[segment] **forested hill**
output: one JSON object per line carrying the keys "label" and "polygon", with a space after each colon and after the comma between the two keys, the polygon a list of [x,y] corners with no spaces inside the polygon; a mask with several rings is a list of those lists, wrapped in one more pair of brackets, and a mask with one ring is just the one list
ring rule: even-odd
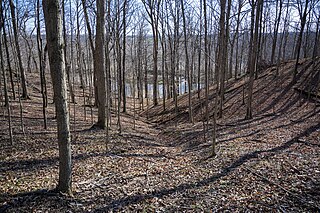
{"label": "forested hill", "polygon": [[95,0],[0,0],[0,212],[320,212],[320,24],[320,0],[199,0]]}
{"label": "forested hill", "polygon": [[[20,133],[20,116],[12,116],[14,139],[14,145],[10,147],[8,135],[1,131],[0,168],[0,212],[23,212],[38,211],[61,212],[156,211],[246,211],[319,211],[320,201],[319,186],[320,139],[319,86],[319,58],[316,60],[306,59],[300,60],[297,78],[293,81],[293,72],[294,62],[290,61],[281,64],[277,73],[276,67],[272,66],[260,71],[254,84],[253,107],[253,119],[245,120],[246,95],[243,102],[243,87],[248,80],[245,76],[237,80],[229,80],[227,84],[222,117],[217,120],[216,156],[212,157],[212,104],[216,87],[210,87],[209,104],[210,119],[207,126],[203,98],[197,99],[197,93],[193,93],[194,124],[190,123],[186,112],[187,94],[178,98],[179,109],[175,112],[172,100],[166,101],[166,111],[162,112],[162,106],[153,107],[139,114],[132,111],[134,101],[130,100],[130,110],[120,116],[122,130],[119,134],[116,113],[112,113],[110,136],[110,141],[106,141],[106,131],[92,128],[91,111],[94,120],[97,114],[96,108],[87,108],[86,117],[81,103],[71,104],[72,156],[72,177],[73,197],[51,191],[57,183],[58,157],[54,108],[50,100],[48,107],[48,129],[43,131],[41,113],[41,97],[37,96],[38,92],[39,82],[35,84],[31,92],[32,99],[24,102],[24,112],[25,134]],[[12,102],[12,112],[19,112],[19,101]],[[1,128],[6,130],[6,117],[1,116]],[[52,92],[49,85],[49,95]]]}
{"label": "forested hill", "polygon": [[[298,68],[299,73],[294,80],[293,75],[295,64],[295,60],[286,61],[278,65],[270,65],[265,68],[258,70],[258,74],[254,83],[253,102],[254,116],[259,117],[274,114],[276,115],[303,109],[302,103],[307,101],[316,108],[319,104],[320,93],[319,92],[319,78],[320,60],[319,57],[314,60],[310,58],[300,60]],[[229,120],[240,119],[244,119],[246,114],[246,108],[248,84],[249,79],[247,74],[237,79],[232,78],[226,82],[225,93],[225,97],[223,104],[222,115],[218,114],[222,123],[224,123]],[[173,99],[169,100],[163,106],[162,101],[157,107],[152,107],[141,113],[142,116],[159,125],[175,124],[184,123],[189,121],[188,110],[188,93],[178,97],[177,102],[177,108],[175,108],[175,103]],[[192,92],[192,105],[194,120],[206,122],[205,108],[206,106],[205,92],[205,88],[199,91]],[[214,101],[217,90],[216,85],[209,87],[209,93],[208,97],[209,107],[209,122],[211,121],[214,113]]]}

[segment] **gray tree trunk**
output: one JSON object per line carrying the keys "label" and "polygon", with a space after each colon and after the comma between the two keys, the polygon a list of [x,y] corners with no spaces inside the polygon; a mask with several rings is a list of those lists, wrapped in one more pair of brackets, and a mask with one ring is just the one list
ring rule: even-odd
{"label": "gray tree trunk", "polygon": [[50,69],[54,92],[54,101],[56,110],[59,152],[59,180],[56,190],[66,193],[71,194],[71,173],[72,169],[71,164],[71,150],[70,139],[69,116],[67,99],[66,74],[64,60],[62,29],[62,24],[60,4],[60,0],[43,0],[43,7],[46,29],[46,35],[48,50]]}

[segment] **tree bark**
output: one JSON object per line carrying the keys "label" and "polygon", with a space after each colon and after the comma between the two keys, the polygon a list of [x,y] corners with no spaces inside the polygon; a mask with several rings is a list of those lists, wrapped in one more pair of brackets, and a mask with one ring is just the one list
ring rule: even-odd
{"label": "tree bark", "polygon": [[105,36],[105,15],[106,5],[104,0],[97,0],[97,10],[96,31],[96,35],[95,46],[96,46],[94,54],[95,54],[94,59],[94,66],[95,72],[97,75],[97,85],[99,93],[98,94],[98,120],[96,124],[95,125],[100,128],[104,129],[106,126],[106,108],[105,110],[106,104],[106,83],[105,60],[105,53],[104,49],[105,41],[104,42]]}
{"label": "tree bark", "polygon": [[188,90],[189,114],[189,121],[192,123],[194,123],[193,119],[192,106],[192,96],[191,91],[192,85],[190,75],[190,68],[188,51],[187,32],[186,19],[185,15],[184,0],[181,0],[181,4],[183,23],[184,38],[185,54],[185,69],[187,76],[188,86]]}
{"label": "tree bark", "polygon": [[123,87],[122,91],[123,107],[123,112],[126,112],[126,88],[125,81],[126,57],[126,22],[126,12],[127,0],[124,0],[123,11],[123,18],[122,22],[123,28],[123,38],[122,55],[122,83]]}
{"label": "tree bark", "polygon": [[[10,59],[10,55],[8,45],[6,29],[4,25],[3,26],[3,34],[4,44],[6,55],[7,65],[9,70],[11,86],[13,97],[13,99],[16,99],[15,92],[14,82],[13,79],[13,75]],[[4,17],[3,12],[1,7],[1,15],[0,19],[4,20]]]}
{"label": "tree bark", "polygon": [[13,0],[10,0],[10,7],[12,19],[13,28],[14,34],[14,38],[16,50],[18,58],[19,68],[21,77],[22,93],[22,94],[21,98],[26,99],[30,99],[28,93],[26,82],[26,77],[22,61],[21,53],[20,48],[18,34],[17,24],[15,12],[15,6],[13,2]]}
{"label": "tree bark", "polygon": [[46,108],[47,106],[46,99],[47,101],[46,97],[45,80],[45,72],[44,67],[45,67],[44,63],[47,61],[44,61],[44,53],[43,48],[41,35],[40,16],[40,0],[37,0],[36,12],[36,16],[37,34],[37,44],[39,61],[40,73],[41,90],[42,100],[42,104],[43,104],[42,108],[44,124],[44,129],[47,129],[47,123]]}
{"label": "tree bark", "polygon": [[[258,44],[259,24],[259,23],[261,12],[260,13],[261,7],[262,3],[263,5],[263,0],[258,0],[256,7],[256,12],[254,24],[250,25],[255,27],[254,28],[253,38],[251,38],[252,42],[252,47],[249,51],[251,52],[249,60],[249,79],[247,103],[247,109],[245,118],[248,119],[252,119],[252,104],[253,88],[254,78],[254,74],[256,67],[256,62],[258,50],[257,51]],[[254,7],[251,9],[254,10]]]}
{"label": "tree bark", "polygon": [[[10,144],[13,145],[13,138],[11,120],[11,112],[9,100],[7,86],[6,72],[5,72],[3,60],[2,41],[1,36],[0,38],[0,60],[3,77],[4,87],[5,103],[6,109],[7,107],[8,119],[9,132],[10,140]],[[0,33],[2,26],[4,29],[4,19],[2,15],[0,17]],[[2,0],[0,0],[0,9],[1,15],[3,11],[2,6]]]}
{"label": "tree bark", "polygon": [[58,0],[43,0],[43,7],[46,29],[46,36],[48,49],[50,68],[54,92],[54,99],[56,111],[59,152],[59,180],[56,190],[64,193],[71,194],[71,177],[72,173],[71,158],[70,129],[69,124],[69,116],[67,99],[66,76],[64,60],[64,54],[63,47],[64,43],[62,33],[62,22],[60,4],[62,3]]}
{"label": "tree bark", "polygon": [[301,46],[303,33],[306,22],[306,20],[308,12],[308,6],[309,0],[306,0],[304,10],[302,15],[300,11],[301,24],[300,33],[299,31],[298,39],[296,45],[295,53],[296,61],[293,76],[294,81],[296,78],[298,67],[300,55]]}
{"label": "tree bark", "polygon": [[[271,60],[271,64],[273,64],[274,63],[275,53],[277,41],[278,32],[281,18],[282,10],[282,5],[283,7],[282,0],[280,0],[279,3],[279,9],[278,9],[278,5],[277,4],[276,6],[276,10],[278,10],[279,10],[279,12],[275,22],[274,32],[274,36],[272,46]],[[278,4],[278,0],[277,3]]]}

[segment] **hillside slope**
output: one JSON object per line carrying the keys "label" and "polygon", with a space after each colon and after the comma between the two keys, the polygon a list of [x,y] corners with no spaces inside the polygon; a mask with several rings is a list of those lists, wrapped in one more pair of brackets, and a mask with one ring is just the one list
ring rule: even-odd
{"label": "hillside slope", "polygon": [[[272,66],[259,72],[258,79],[254,81],[253,104],[254,116],[259,116],[270,113],[282,113],[295,104],[298,99],[302,101],[306,97],[306,93],[310,92],[311,96],[308,100],[312,103],[320,101],[319,88],[319,79],[320,60],[318,57],[315,62],[310,59],[302,59],[299,64],[297,82],[292,82],[293,72],[295,61],[291,61],[283,63],[279,66],[279,76],[276,76],[276,66]],[[245,117],[246,105],[247,83],[248,79],[245,76],[238,80],[232,79],[226,82],[225,99],[223,109],[223,120],[233,117]],[[154,106],[141,114],[150,121],[159,124],[188,122],[188,93],[178,97],[178,108],[176,112],[173,100],[166,101],[166,110],[163,111],[163,105]],[[205,106],[204,89],[201,90],[199,99],[196,91],[192,96],[192,104],[195,121],[201,121],[205,120]],[[209,87],[209,117],[213,117],[213,111],[214,99],[216,91],[216,86]],[[312,96],[317,93],[318,89],[318,99]]]}
{"label": "hillside slope", "polygon": [[[320,212],[320,109],[318,101],[311,95],[308,100],[308,90],[315,95],[319,74],[319,58],[316,62],[314,71],[311,59],[301,60],[297,82],[292,83],[293,62],[282,63],[279,77],[275,77],[275,68],[271,67],[261,72],[254,85],[254,119],[244,120],[245,106],[242,102],[242,88],[246,79],[228,82],[222,119],[218,119],[217,140],[217,157],[209,158],[211,151],[211,125],[208,132],[203,130],[204,108],[203,99],[198,100],[195,93],[193,97],[194,104],[195,124],[188,123],[187,102],[188,96],[180,96],[178,114],[173,113],[174,104],[169,100],[166,111],[162,112],[162,106],[154,107],[144,112],[135,120],[132,111],[121,115],[122,133],[117,132],[116,115],[112,114],[112,123],[110,133],[111,140],[107,143],[105,130],[90,129],[97,116],[97,108],[87,108],[86,116],[83,109],[81,92],[77,92],[78,104],[70,104],[72,137],[73,187],[74,196],[70,197],[50,191],[57,184],[58,170],[58,154],[56,134],[56,121],[54,117],[54,107],[50,99],[48,107],[48,129],[44,130],[41,111],[41,97],[36,89],[31,89],[31,99],[23,102],[23,119],[25,126],[25,133],[21,133],[18,101],[11,101],[14,138],[14,145],[10,147],[7,132],[7,116],[3,112],[0,117],[0,212],[218,212]],[[210,96],[214,97],[214,86],[210,91]],[[39,82],[34,82],[34,88],[39,87]],[[5,108],[1,105],[1,111],[5,112]],[[212,103],[209,109],[212,116]]]}

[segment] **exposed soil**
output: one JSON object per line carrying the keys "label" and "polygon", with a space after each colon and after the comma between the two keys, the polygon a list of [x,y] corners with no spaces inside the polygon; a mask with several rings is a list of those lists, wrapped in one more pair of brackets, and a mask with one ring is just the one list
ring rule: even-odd
{"label": "exposed soil", "polygon": [[[300,212],[320,212],[320,111],[318,83],[320,64],[320,58],[313,63],[309,58],[301,61],[297,81],[292,81],[293,62],[282,63],[279,69],[279,76],[275,76],[276,72],[275,67],[270,67],[260,73],[254,85],[253,120],[244,120],[246,107],[243,103],[243,88],[248,79],[230,80],[227,85],[222,119],[218,119],[217,156],[209,158],[211,151],[211,121],[208,133],[203,130],[205,123],[204,92],[201,92],[202,99],[198,99],[196,92],[193,96],[194,124],[188,123],[188,95],[180,96],[177,111],[172,100],[167,101],[166,110],[160,105],[138,113],[134,122],[132,100],[129,100],[128,112],[121,114],[122,132],[118,131],[115,112],[112,117],[111,138],[106,147],[106,131],[90,128],[96,119],[97,109],[87,107],[86,118],[84,113],[82,91],[77,90],[77,104],[70,104],[72,139],[73,173],[73,197],[51,192],[57,183],[58,173],[58,151],[54,111],[54,106],[49,95],[48,118],[48,129],[43,129],[41,96],[39,90],[38,73],[28,74],[28,81],[32,82],[30,100],[23,100],[23,111],[24,135],[21,130],[18,101],[12,101],[14,145],[9,145],[7,118],[5,107],[1,106],[0,129],[0,212],[111,212],[115,211],[196,212],[228,211],[233,212],[253,211]],[[209,110],[211,119],[213,114],[213,98],[215,94],[215,86],[210,88]]]}

